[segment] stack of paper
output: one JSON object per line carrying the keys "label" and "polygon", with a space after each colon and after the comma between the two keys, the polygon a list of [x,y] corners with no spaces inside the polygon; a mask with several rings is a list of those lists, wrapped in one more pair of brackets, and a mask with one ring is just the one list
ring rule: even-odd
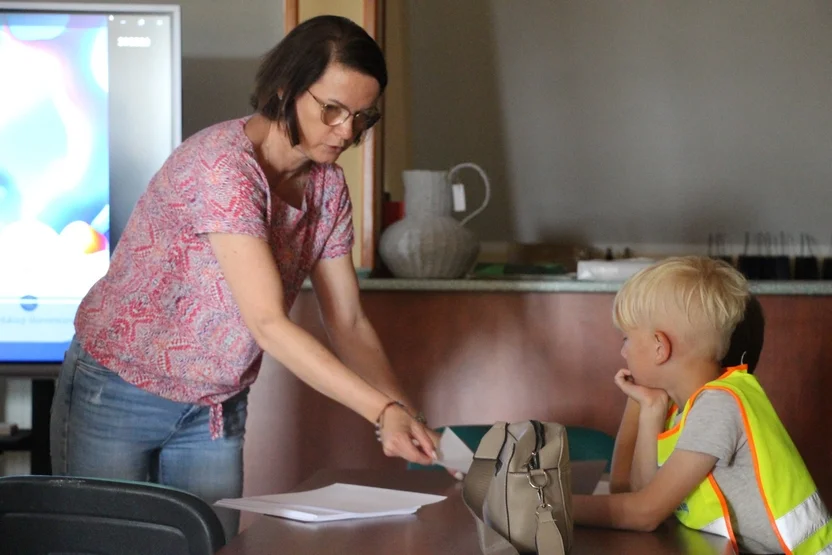
{"label": "stack of paper", "polygon": [[303,492],[221,500],[215,505],[230,508],[308,522],[321,522],[339,520],[413,514],[422,506],[444,500],[443,496],[347,484],[337,483],[326,487]]}

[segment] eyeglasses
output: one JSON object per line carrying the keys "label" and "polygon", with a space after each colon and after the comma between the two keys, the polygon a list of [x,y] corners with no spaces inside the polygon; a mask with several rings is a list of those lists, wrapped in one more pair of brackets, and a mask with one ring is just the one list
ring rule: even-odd
{"label": "eyeglasses", "polygon": [[381,116],[380,112],[374,108],[369,109],[352,113],[345,107],[339,104],[331,104],[323,101],[307,90],[312,98],[321,106],[321,119],[324,124],[331,127],[335,127],[345,123],[351,116],[353,119],[353,131],[356,136],[369,129],[378,122]]}

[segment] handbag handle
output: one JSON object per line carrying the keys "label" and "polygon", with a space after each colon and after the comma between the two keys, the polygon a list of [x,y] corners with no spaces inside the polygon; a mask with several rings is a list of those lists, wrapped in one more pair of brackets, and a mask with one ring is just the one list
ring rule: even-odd
{"label": "handbag handle", "polygon": [[[509,541],[484,522],[483,511],[485,499],[492,481],[499,469],[499,455],[505,443],[507,431],[505,422],[496,422],[481,441],[469,470],[464,480],[462,494],[463,500],[476,519],[482,553],[489,555],[519,555],[518,551]],[[551,508],[539,507],[537,511],[536,540],[537,555],[566,555],[562,537],[555,521]]]}

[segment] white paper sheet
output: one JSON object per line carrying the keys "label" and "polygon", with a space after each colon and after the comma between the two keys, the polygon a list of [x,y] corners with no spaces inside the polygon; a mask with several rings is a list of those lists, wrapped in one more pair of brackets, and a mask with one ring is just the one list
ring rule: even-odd
{"label": "white paper sheet", "polygon": [[473,461],[474,453],[450,428],[445,428],[441,436],[437,454],[438,460],[434,463],[446,468],[460,471],[464,474],[467,474]]}
{"label": "white paper sheet", "polygon": [[337,483],[326,487],[302,492],[231,499],[217,500],[216,505],[229,508],[309,522],[319,522],[363,518],[371,518],[395,515],[413,514],[422,506],[445,500],[444,496],[347,484]]}
{"label": "white paper sheet", "polygon": [[610,495],[610,484],[609,480],[602,479],[598,483],[594,491],[593,490],[593,495]]}

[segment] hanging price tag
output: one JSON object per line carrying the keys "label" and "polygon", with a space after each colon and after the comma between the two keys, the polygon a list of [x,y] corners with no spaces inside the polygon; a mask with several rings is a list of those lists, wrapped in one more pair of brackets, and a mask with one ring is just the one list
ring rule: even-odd
{"label": "hanging price tag", "polygon": [[460,183],[456,183],[452,185],[453,209],[456,212],[462,212],[466,210],[466,203],[464,185]]}

